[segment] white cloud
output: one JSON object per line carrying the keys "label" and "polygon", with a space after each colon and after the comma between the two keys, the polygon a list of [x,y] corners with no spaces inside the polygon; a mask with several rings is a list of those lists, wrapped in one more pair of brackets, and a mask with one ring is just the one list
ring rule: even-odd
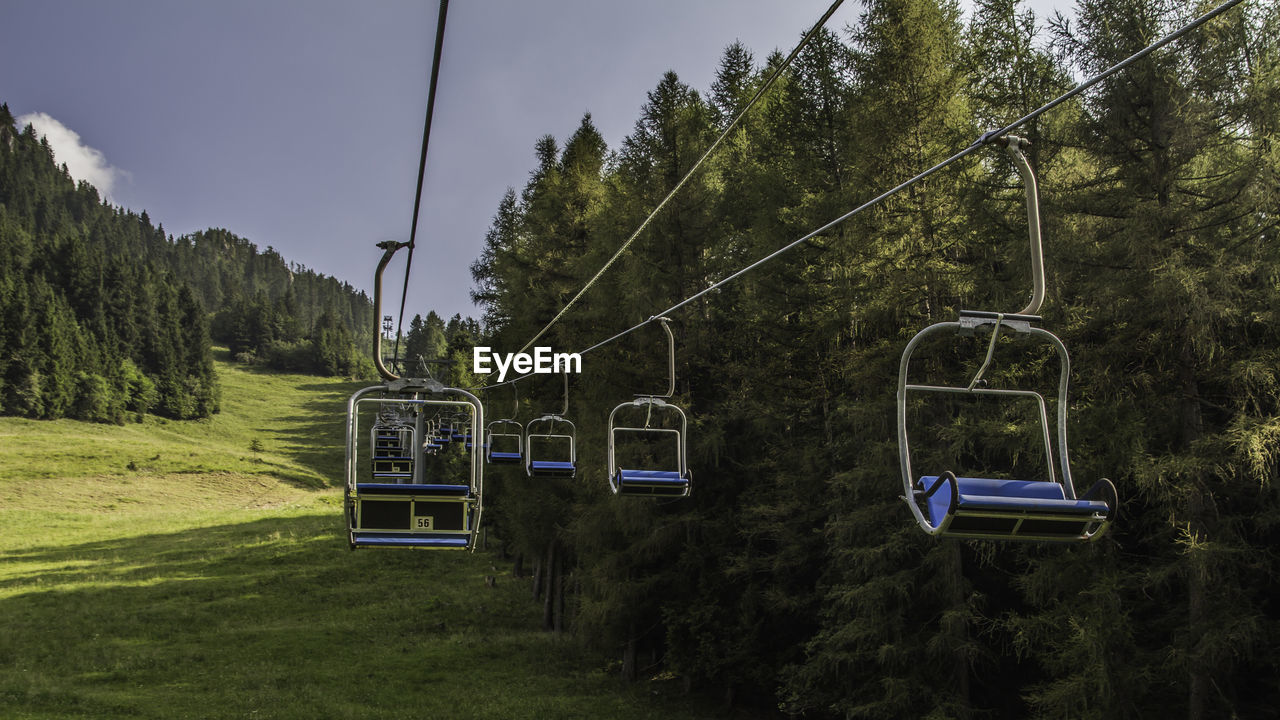
{"label": "white cloud", "polygon": [[36,112],[17,117],[17,126],[21,129],[31,124],[37,136],[46,137],[58,164],[65,164],[72,178],[89,182],[107,199],[111,200],[113,188],[117,180],[126,176],[125,172],[110,165],[101,151],[83,144],[80,135],[46,113]]}

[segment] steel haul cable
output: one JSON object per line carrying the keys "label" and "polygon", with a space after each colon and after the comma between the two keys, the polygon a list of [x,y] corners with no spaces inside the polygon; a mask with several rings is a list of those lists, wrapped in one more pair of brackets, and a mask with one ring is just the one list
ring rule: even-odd
{"label": "steel haul cable", "polygon": [[414,205],[405,274],[396,333],[393,360],[399,358],[399,349],[407,292],[415,245],[422,195],[430,134],[443,47],[448,0],[441,0],[439,9],[429,86]]}
{"label": "steel haul cable", "polygon": [[576,303],[609,269],[616,262],[709,157],[729,135],[739,122],[774,83],[844,1],[836,0],[811,28],[797,45],[711,145],[649,214],[639,226],[589,281],[569,301],[560,311],[517,352],[524,352],[562,318]]}
{"label": "steel haul cable", "polygon": [[[987,132],[972,144],[933,166],[792,242],[639,323],[577,353],[584,355],[611,343],[685,306],[784,254],[932,175],[1095,85],[1105,79],[1123,70],[1156,50],[1169,44],[1243,2],[1245,0],[1227,0],[1222,4],[1071,89],[1065,93],[1000,129]],[[530,373],[499,383],[480,387],[479,390],[489,389],[530,377]]]}

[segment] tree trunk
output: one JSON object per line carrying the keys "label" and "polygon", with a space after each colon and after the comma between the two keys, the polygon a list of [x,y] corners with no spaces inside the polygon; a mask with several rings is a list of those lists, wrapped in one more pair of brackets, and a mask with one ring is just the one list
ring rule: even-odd
{"label": "tree trunk", "polygon": [[[1189,634],[1187,651],[1189,659],[1188,720],[1204,720],[1209,696],[1212,668],[1209,659],[1204,657],[1201,648],[1206,633],[1208,578],[1208,570],[1197,553],[1193,551],[1188,558],[1188,616]],[[1181,438],[1183,451],[1187,452],[1203,434],[1203,418],[1200,405],[1198,383],[1195,373],[1195,360],[1189,341],[1183,341],[1180,353],[1180,377],[1184,398],[1181,409]],[[1194,487],[1189,495],[1187,508],[1190,532],[1197,543],[1204,540],[1209,519],[1203,492],[1199,487]]]}
{"label": "tree trunk", "polygon": [[[1190,635],[1188,642],[1189,672],[1188,720],[1204,720],[1210,681],[1208,664],[1201,656],[1201,645],[1205,634],[1206,614],[1206,573],[1199,559],[1191,556],[1188,581],[1188,620]],[[1192,521],[1191,530],[1198,539],[1200,526],[1198,516],[1203,514],[1203,502],[1199,490],[1193,492],[1190,500]]]}
{"label": "tree trunk", "polygon": [[[637,657],[637,643],[635,637],[629,637],[625,645],[622,664],[622,679],[629,683],[634,682],[637,678],[636,655]],[[634,634],[634,624],[630,629]]]}
{"label": "tree trunk", "polygon": [[[953,669],[955,684],[956,701],[959,709],[959,719],[971,718],[969,666],[969,659],[963,649],[967,646],[967,622],[963,620],[954,620],[946,630],[952,637],[952,644],[956,648]],[[950,556],[951,591],[949,600],[953,610],[959,611],[966,606],[965,587],[963,572],[963,559],[960,543],[952,542],[949,552]]]}
{"label": "tree trunk", "polygon": [[554,587],[556,579],[555,567],[557,559],[556,542],[552,540],[548,543],[546,559],[543,564],[544,568],[543,577],[544,582],[543,595],[543,630],[553,630],[553,607],[555,598]]}
{"label": "tree trunk", "polygon": [[553,604],[553,630],[558,635],[563,634],[564,624],[564,594],[565,584],[563,574],[563,553],[557,553],[553,567],[554,572],[553,593],[554,597]]}

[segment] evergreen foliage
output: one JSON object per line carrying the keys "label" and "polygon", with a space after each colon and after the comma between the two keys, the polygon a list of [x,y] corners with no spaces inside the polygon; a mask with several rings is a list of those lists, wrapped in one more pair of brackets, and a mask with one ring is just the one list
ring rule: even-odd
{"label": "evergreen foliage", "polygon": [[270,247],[261,252],[249,241],[217,228],[174,239],[152,223],[146,212],[139,214],[107,204],[90,184],[73,182],[64,166],[55,165],[49,144],[30,128],[17,128],[7,106],[0,105],[0,347],[0,413],[38,418],[66,417],[116,423],[152,412],[179,419],[206,417],[219,409],[219,392],[211,355],[211,341],[226,342],[237,356],[284,369],[351,376],[372,374],[370,361],[354,348],[371,346],[372,306],[367,296],[346,284],[286,261]]}
{"label": "evergreen foliage", "polygon": [[[1275,3],[1241,7],[1023,128],[1040,182],[1050,287],[1043,320],[1073,352],[1069,427],[1077,488],[1106,475],[1121,489],[1121,517],[1109,537],[1086,547],[1002,545],[926,538],[901,505],[893,390],[901,351],[913,333],[964,308],[1016,311],[1025,301],[1029,274],[1021,181],[1002,152],[980,152],[673,317],[678,341],[676,402],[689,411],[693,496],[675,502],[612,498],[605,482],[603,432],[611,408],[665,381],[665,337],[649,327],[584,358],[584,376],[574,379],[569,415],[580,427],[578,479],[535,482],[493,467],[488,515],[521,568],[532,566],[548,629],[568,629],[619,658],[623,677],[676,673],[691,688],[715,689],[731,702],[816,718],[1024,717],[1057,718],[1266,716],[1280,695],[1276,555],[1280,453],[1278,170],[1279,71]],[[1083,0],[1077,21],[1043,23],[1013,0],[981,0],[967,26],[951,0],[873,0],[845,35],[824,31],[619,262],[540,343],[568,352],[593,345],[802,235],[1018,117],[1188,20],[1195,9],[1163,0]],[[757,61],[737,43],[726,50],[706,97],[667,73],[650,93],[633,132],[611,153],[586,117],[561,148],[551,136],[538,140],[530,181],[502,198],[473,275],[485,322],[484,344],[514,350],[540,329],[612,254],[737,112],[780,57]],[[949,418],[921,433],[921,462],[1029,476],[1038,461],[1027,416],[932,399],[911,410],[916,422]],[[919,373],[958,377],[975,372],[984,349],[976,342],[919,358]],[[518,383],[522,421],[559,405],[560,382],[534,378]],[[1013,353],[995,372],[1004,382],[1053,382],[1041,355]],[[508,415],[510,387],[485,397],[492,417]]]}
{"label": "evergreen foliage", "polygon": [[55,166],[47,140],[37,139],[30,126],[18,131],[7,106],[0,105],[0,318],[0,413],[47,419],[66,417],[116,424],[150,411],[178,419],[207,417],[219,408],[219,392],[212,360],[208,323],[202,304],[188,283],[178,280],[162,254],[170,244],[161,228],[153,227],[145,213],[139,215],[106,205],[91,185],[73,182],[64,166]]}
{"label": "evergreen foliage", "polygon": [[88,183],[75,183],[65,168],[55,164],[49,144],[29,128],[15,128],[8,106],[0,105],[0,347],[0,413],[38,418],[70,418],[117,423],[151,412],[179,419],[205,418],[219,409],[219,390],[211,354],[211,341],[226,342],[241,359],[261,360],[278,368],[328,374],[370,375],[371,362],[354,348],[371,346],[372,304],[350,285],[286,262],[270,248],[260,252],[251,242],[218,228],[173,239],[146,216],[107,204]]}
{"label": "evergreen foliage", "polygon": [[[288,263],[272,247],[260,252],[253,243],[226,230],[213,228],[182,237],[172,243],[172,261],[180,271],[191,268],[196,290],[207,308],[215,309],[211,320],[212,338],[229,346],[235,359],[245,362],[257,362],[282,370],[352,376],[369,376],[374,373],[368,356],[375,328],[371,301],[364,292],[334,278],[320,274],[295,263]],[[334,322],[342,326],[343,349],[324,346],[333,341]]]}

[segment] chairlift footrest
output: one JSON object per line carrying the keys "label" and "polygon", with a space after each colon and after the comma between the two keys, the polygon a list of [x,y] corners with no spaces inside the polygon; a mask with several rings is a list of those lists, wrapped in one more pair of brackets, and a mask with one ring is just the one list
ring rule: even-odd
{"label": "chairlift footrest", "polygon": [[449,549],[465,549],[469,547],[471,535],[467,533],[447,534],[429,534],[365,531],[356,530],[350,533],[351,547],[395,547]]}

